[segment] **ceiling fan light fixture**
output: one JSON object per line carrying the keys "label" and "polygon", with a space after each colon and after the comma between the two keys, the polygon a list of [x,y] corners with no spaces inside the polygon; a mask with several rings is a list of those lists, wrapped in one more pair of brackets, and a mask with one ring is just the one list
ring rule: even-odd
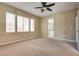
{"label": "ceiling fan light fixture", "polygon": [[41,2],[42,6],[43,7],[35,7],[36,9],[40,9],[42,13],[43,12],[46,10],[51,11],[52,11],[52,9],[48,8],[54,6],[55,4],[56,3],[48,4],[47,6],[46,2]]}

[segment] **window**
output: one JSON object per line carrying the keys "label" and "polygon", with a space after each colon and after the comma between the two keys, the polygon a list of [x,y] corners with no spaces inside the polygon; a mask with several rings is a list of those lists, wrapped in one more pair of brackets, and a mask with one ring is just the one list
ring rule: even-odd
{"label": "window", "polygon": [[54,38],[54,19],[53,18],[49,18],[48,21],[48,37]]}
{"label": "window", "polygon": [[21,16],[17,16],[17,32],[23,32],[23,17]]}
{"label": "window", "polygon": [[35,31],[35,21],[36,20],[32,19],[30,21],[30,31],[33,32]]}
{"label": "window", "polygon": [[17,32],[29,32],[29,18],[28,18],[21,16],[17,16]]}
{"label": "window", "polygon": [[15,14],[7,12],[6,13],[6,32],[15,32]]}
{"label": "window", "polygon": [[28,31],[33,32],[35,31],[35,20],[33,19],[29,19],[29,18],[18,15],[17,18],[18,19],[14,18],[16,17],[16,15],[12,13],[6,12],[6,32],[15,32],[15,19],[17,20],[16,24],[17,22],[17,32],[30,32]]}
{"label": "window", "polygon": [[29,18],[26,18],[25,16],[24,21],[24,32],[29,32]]}

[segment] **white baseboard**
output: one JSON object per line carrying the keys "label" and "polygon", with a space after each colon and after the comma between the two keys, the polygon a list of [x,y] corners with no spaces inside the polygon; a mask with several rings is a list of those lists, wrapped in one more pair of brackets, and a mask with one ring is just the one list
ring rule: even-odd
{"label": "white baseboard", "polygon": [[61,40],[72,42],[77,42],[74,40],[64,39],[58,38],[56,38],[54,39]]}
{"label": "white baseboard", "polygon": [[51,39],[55,40],[53,39],[57,40],[61,40],[71,42],[77,42],[74,40],[65,39],[59,38],[55,38],[43,37],[44,38]]}
{"label": "white baseboard", "polygon": [[14,43],[22,41],[34,39],[39,38],[41,37],[36,37],[34,38],[30,38],[26,39],[28,38],[25,39],[13,41],[2,43],[0,45],[1,46]]}

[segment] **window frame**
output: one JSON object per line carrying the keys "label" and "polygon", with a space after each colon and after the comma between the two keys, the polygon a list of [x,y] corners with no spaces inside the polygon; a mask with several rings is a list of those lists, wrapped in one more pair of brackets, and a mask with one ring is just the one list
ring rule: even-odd
{"label": "window frame", "polygon": [[[33,32],[35,32],[36,31],[35,26],[36,28],[35,24],[36,20],[34,18],[30,18],[22,15],[17,14],[13,12],[6,11],[5,14],[5,19],[7,18],[6,14],[8,13],[13,14],[15,18],[14,19],[14,29],[16,29],[12,32],[7,31],[6,28],[7,24],[6,26],[7,22],[6,21],[8,20],[5,21],[6,25],[5,23],[5,32],[8,33],[17,33],[15,32],[19,33],[22,32],[20,33],[24,32],[23,33],[25,32],[30,32],[28,33]],[[23,22],[22,20],[23,24],[23,31],[18,31],[18,16],[24,17],[23,18]],[[24,22],[25,21],[24,18],[27,18],[28,20],[28,25],[25,26],[28,26],[28,30],[26,31],[24,29],[24,25],[25,27]],[[33,20],[33,22],[34,26],[32,27],[34,27],[32,31],[31,28],[31,23],[32,25],[31,21]]]}
{"label": "window frame", "polygon": [[[30,32],[35,32],[35,19],[31,18],[30,21]],[[31,24],[32,19],[34,22],[34,27],[33,25],[34,29],[33,27],[34,31],[31,31],[31,26],[32,22]]]}
{"label": "window frame", "polygon": [[[17,28],[17,32],[24,32],[22,33],[26,32],[30,32],[30,28],[29,30],[30,26],[30,23],[29,25],[30,21],[30,19],[31,18],[27,17],[21,15],[17,15],[17,17],[19,16],[23,17],[23,31],[18,31],[18,25]],[[28,18],[28,23],[29,21],[28,26],[28,31],[25,31],[24,28],[24,18]],[[17,19],[17,25],[18,23],[18,18]]]}
{"label": "window frame", "polygon": [[[16,21],[17,20],[16,24],[17,23],[16,25],[17,27],[16,26],[17,30],[15,31],[19,32],[24,32],[20,30],[21,31],[18,31],[18,24],[19,26],[18,22],[19,24],[18,17],[22,17],[23,19],[23,16],[21,15],[17,15],[16,19],[17,17]],[[21,18],[22,22],[23,24],[23,20]],[[22,25],[21,25],[21,26],[25,27]]]}
{"label": "window frame", "polygon": [[[12,12],[7,12],[9,11],[5,12],[5,32],[8,33],[15,33],[16,31],[16,14]],[[6,19],[7,17],[7,13],[12,14],[13,14],[15,18],[14,19],[14,31],[7,31],[7,19]]]}
{"label": "window frame", "polygon": [[[22,31],[25,32],[30,32],[30,19],[28,17],[24,17],[24,18],[28,18],[28,31]],[[23,25],[23,30],[24,28],[24,24]],[[24,19],[23,22],[24,23]]]}

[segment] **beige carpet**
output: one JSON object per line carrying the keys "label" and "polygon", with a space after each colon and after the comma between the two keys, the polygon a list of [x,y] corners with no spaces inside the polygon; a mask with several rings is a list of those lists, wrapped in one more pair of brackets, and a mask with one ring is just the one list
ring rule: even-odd
{"label": "beige carpet", "polygon": [[10,44],[4,46],[0,46],[0,55],[1,55],[5,56],[3,55],[8,56],[35,56],[33,55],[38,56],[63,56],[66,55],[64,56],[68,55],[66,56],[73,55],[71,56],[79,55],[79,52],[74,49],[74,48],[69,45],[68,44],[59,42],[55,40],[40,38],[37,39],[29,40],[16,43]]}

